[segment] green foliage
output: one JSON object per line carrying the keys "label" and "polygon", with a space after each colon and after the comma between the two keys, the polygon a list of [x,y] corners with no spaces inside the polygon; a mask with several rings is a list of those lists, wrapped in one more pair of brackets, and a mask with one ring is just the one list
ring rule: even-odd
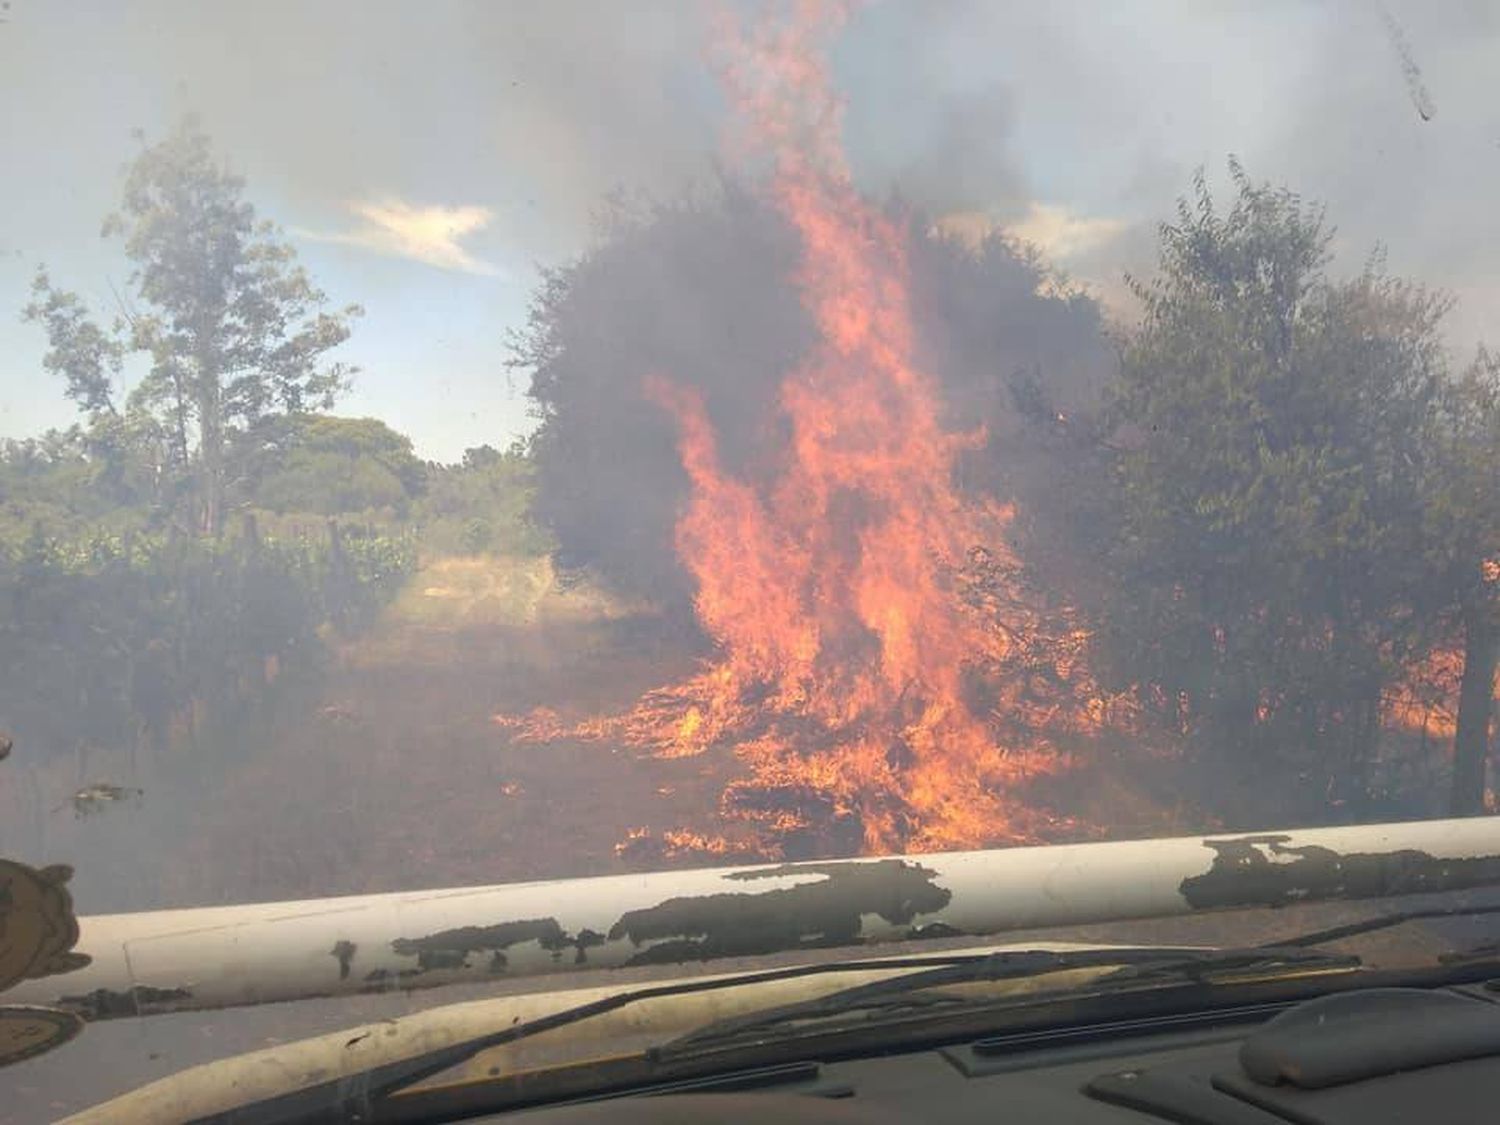
{"label": "green foliage", "polygon": [[252,536],[216,542],[188,537],[100,531],[68,539],[35,533],[0,550],[0,713],[30,744],[63,753],[77,746],[134,746],[138,737],[163,746],[173,726],[189,726],[202,715],[228,717],[254,704],[279,676],[313,675],[324,650],[317,631],[323,621],[348,632],[367,625],[416,566],[412,537],[357,533],[283,541]]}
{"label": "green foliage", "polygon": [[1468,369],[1445,389],[1437,442],[1438,476],[1424,512],[1428,529],[1426,541],[1430,564],[1440,575],[1430,607],[1470,607],[1490,614],[1495,611],[1496,584],[1482,564],[1500,558],[1500,490],[1495,489],[1495,467],[1500,464],[1500,358],[1482,348]]}
{"label": "green foliage", "polygon": [[[62,751],[78,746],[162,742],[171,730],[252,705],[279,675],[315,672],[326,628],[350,634],[369,625],[417,567],[414,516],[454,548],[537,554],[546,546],[527,521],[532,476],[524,451],[473,450],[462,467],[427,467],[414,455],[410,439],[376,419],[325,416],[354,371],[327,355],[347,338],[357,307],[332,310],[280,235],[244,198],[244,181],[217,161],[203,132],[191,118],[160,142],[143,145],[126,174],[120,209],[105,222],[105,234],[120,236],[133,268],[114,323],[99,322],[82,300],[39,271],[23,316],[46,333],[44,364],[83,417],[69,430],[0,444],[0,717],[34,744]],[[324,518],[358,515],[364,527],[341,526]],[[145,374],[126,385],[134,356]]]}
{"label": "green foliage", "polygon": [[300,512],[335,515],[385,510],[404,517],[413,499],[425,490],[427,469],[413,453],[410,439],[376,419],[305,415],[294,415],[280,420],[274,440],[262,434],[263,445],[248,492],[252,505],[279,513]]}
{"label": "green foliage", "polygon": [[1117,458],[1114,598],[1109,629],[1121,674],[1159,686],[1175,717],[1197,735],[1200,748],[1244,774],[1280,769],[1303,775],[1308,796],[1357,804],[1376,736],[1380,693],[1403,663],[1432,639],[1421,611],[1431,573],[1424,561],[1424,508],[1436,470],[1433,442],[1445,376],[1439,331],[1445,300],[1382,274],[1378,259],[1351,282],[1327,277],[1328,239],[1321,215],[1289,192],[1256,185],[1232,164],[1237,198],[1221,216],[1199,177],[1195,202],[1182,204],[1177,224],[1162,227],[1161,279],[1136,289],[1146,309],[1142,325],[1125,350],[1115,406],[1125,451]]}
{"label": "green foliage", "polygon": [[[341,363],[324,363],[324,355],[347,339],[357,306],[330,312],[325,296],[296,263],[294,251],[243,197],[244,181],[214,160],[209,139],[190,118],[162,142],[144,146],[127,171],[121,209],[105,222],[105,234],[120,235],[134,270],[120,319],[109,331],[96,325],[77,295],[56,289],[45,272],[39,273],[23,317],[44,327],[50,344],[43,365],[65,381],[66,391],[84,413],[94,452],[115,476],[125,476],[128,466],[156,484],[151,501],[174,512],[190,500],[189,526],[216,536],[224,525],[226,493],[257,452],[256,436],[268,418],[330,408],[354,371]],[[115,389],[124,355],[139,354],[149,361],[146,373],[120,403]]]}
{"label": "green foliage", "polygon": [[418,563],[417,538],[409,529],[391,535],[377,528],[348,530],[318,549],[319,541],[300,540],[300,545],[313,551],[306,565],[309,582],[318,590],[324,616],[337,628],[347,633],[366,628],[415,571]]}
{"label": "green foliage", "polygon": [[65,393],[91,420],[115,414],[114,383],[118,379],[125,348],[118,337],[102,330],[92,321],[82,300],[75,294],[56,290],[44,268],[33,281],[33,300],[22,312],[26,320],[42,324],[50,344],[43,360],[44,369],[65,381]]}
{"label": "green foliage", "polygon": [[530,518],[535,486],[535,464],[527,449],[519,444],[503,452],[487,445],[467,450],[460,465],[428,467],[426,494],[413,506],[413,518],[419,527],[424,550],[432,554],[488,554],[524,557],[546,553],[551,547],[550,537]]}
{"label": "green foliage", "polygon": [[1446,644],[1462,648],[1464,659],[1457,714],[1449,811],[1455,815],[1476,815],[1484,810],[1494,706],[1493,689],[1500,657],[1500,498],[1494,486],[1496,465],[1500,463],[1500,360],[1482,348],[1470,368],[1446,389],[1435,446],[1437,469],[1424,511],[1427,528],[1424,560],[1431,574],[1423,606],[1446,632]]}
{"label": "green foliage", "polygon": [[14,542],[25,538],[38,524],[50,535],[68,535],[101,521],[121,526],[143,520],[144,510],[128,511],[120,502],[119,490],[112,488],[104,465],[89,455],[88,443],[80,426],[66,431],[51,431],[38,438],[0,441],[0,542]]}
{"label": "green foliage", "polygon": [[467,554],[480,554],[488,549],[494,538],[494,530],[489,521],[481,517],[472,517],[464,522],[460,535],[461,546]]}

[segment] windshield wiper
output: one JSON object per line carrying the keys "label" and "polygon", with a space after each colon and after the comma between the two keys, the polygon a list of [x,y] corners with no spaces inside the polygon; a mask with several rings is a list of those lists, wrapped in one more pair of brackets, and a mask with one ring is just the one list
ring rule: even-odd
{"label": "windshield wiper", "polygon": [[992,954],[942,954],[914,957],[875,958],[804,965],[628,990],[403,1059],[219,1113],[197,1118],[190,1125],[310,1125],[364,1119],[370,1106],[388,1096],[463,1063],[483,1051],[606,1014],[642,1001],[834,973],[953,966],[987,960]]}
{"label": "windshield wiper", "polygon": [[[1238,949],[1173,949],[1037,951],[1015,954],[997,953],[992,958],[935,968],[834,992],[814,999],[715,1022],[652,1049],[648,1054],[658,1061],[752,1037],[769,1038],[796,1035],[805,1024],[855,1015],[878,1018],[906,1012],[928,1012],[945,1006],[971,1008],[982,1000],[927,992],[947,985],[995,982],[1093,966],[1121,968],[1083,986],[1095,993],[1132,989],[1151,984],[1239,983],[1248,980],[1284,979],[1308,972],[1346,971],[1362,967],[1361,958],[1314,952],[1313,947],[1402,925],[1413,921],[1500,914],[1500,904],[1405,909],[1280,939],[1273,943]],[[1500,952],[1500,944],[1488,944],[1460,954],[1443,955],[1442,962],[1491,957]],[[1044,997],[1034,994],[1019,999],[1030,1005]]]}
{"label": "windshield wiper", "polygon": [[[1091,991],[1128,989],[1163,983],[1225,983],[1359,969],[1363,963],[1357,956],[1328,954],[1290,946],[1262,946],[1236,950],[1210,949],[1139,948],[1054,951],[1000,952],[974,962],[938,967],[833,992],[813,999],[711,1023],[649,1051],[651,1058],[663,1060],[693,1051],[745,1039],[794,1035],[807,1023],[852,1016],[887,1016],[902,1012],[929,1011],[943,1006],[971,1008],[985,1002],[971,997],[925,993],[946,986],[1000,982],[1093,967],[1118,969],[1083,986]],[[1021,999],[1026,1005],[1044,997],[1030,993]]]}
{"label": "windshield wiper", "polygon": [[[1180,984],[1241,982],[1247,979],[1285,978],[1302,973],[1357,969],[1363,964],[1359,958],[1312,952],[1313,947],[1394,927],[1413,921],[1500,914],[1500,904],[1409,909],[1283,938],[1274,943],[1238,949],[1178,950],[1147,948],[1139,951],[1085,950],[1059,954],[1039,951],[941,967],[855,987],[778,1008],[717,1021],[650,1050],[657,1061],[751,1037],[769,1038],[796,1034],[804,1024],[854,1015],[877,1017],[949,1007],[971,1007],[978,1002],[971,998],[922,993],[948,985],[994,982],[1081,967],[1120,965],[1120,971],[1098,978],[1086,986],[1093,993],[1124,990],[1161,982]],[[1441,958],[1443,962],[1488,957],[1500,951],[1494,944]],[[1031,1004],[1040,996],[1023,997],[1021,1003]]]}
{"label": "windshield wiper", "polygon": [[[1114,967],[1143,974],[1205,972],[1274,964],[1326,969],[1357,967],[1358,959],[1297,950],[1226,951],[1185,947],[1123,947],[1114,949],[1040,950],[836,962],[630,990],[335,1080],[199,1119],[197,1125],[308,1125],[368,1117],[370,1107],[397,1092],[462,1063],[485,1050],[563,1027],[645,1000],[824,974],[887,969],[911,971],[891,980],[834,992],[826,997],[745,1017],[747,1026],[761,1019],[776,1024],[799,1008],[814,1016],[827,1014],[822,1005],[842,1004],[845,1009],[915,1009],[954,1001],[950,998],[919,997],[915,993],[934,984],[1021,979],[1077,968]],[[664,1047],[705,1038],[738,1035],[740,1021],[720,1021]]]}
{"label": "windshield wiper", "polygon": [[[1310,947],[1419,920],[1500,913],[1500,904],[1401,911],[1282,939],[1272,944],[1233,950],[1193,947],[1123,947],[1111,949],[1031,950],[841,961],[633,989],[329,1082],[200,1119],[206,1125],[310,1125],[315,1122],[341,1122],[366,1114],[370,1106],[425,1079],[463,1063],[483,1051],[611,1012],[640,1001],[825,974],[887,969],[913,970],[892,979],[833,992],[817,999],[716,1022],[650,1050],[653,1057],[706,1048],[777,1028],[855,1012],[892,1015],[979,1003],[972,999],[920,995],[922,990],[954,984],[1021,979],[1080,968],[1116,967],[1120,970],[1089,983],[1090,990],[1128,989],[1163,983],[1233,982],[1239,980],[1358,969],[1360,958],[1313,952]],[[1045,1002],[1058,994],[1024,996],[1022,1003]]]}
{"label": "windshield wiper", "polygon": [[[1101,966],[1140,966],[1216,956],[1220,951],[1181,947],[1123,947],[1114,949],[1032,950],[854,960],[807,965],[629,990],[347,1076],[195,1120],[194,1125],[308,1125],[365,1118],[374,1104],[419,1082],[465,1062],[481,1052],[614,1011],[641,1001],[826,974],[886,970],[914,970],[899,980],[927,971],[977,974],[969,979],[1025,978],[1070,968]],[[1324,956],[1298,950],[1294,955],[1311,962]]]}

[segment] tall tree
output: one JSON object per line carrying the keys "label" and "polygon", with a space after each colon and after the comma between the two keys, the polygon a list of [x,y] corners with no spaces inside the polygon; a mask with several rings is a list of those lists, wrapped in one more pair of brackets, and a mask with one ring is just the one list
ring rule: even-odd
{"label": "tall tree", "polygon": [[[111,333],[96,326],[75,295],[57,290],[45,273],[39,274],[25,317],[43,324],[50,339],[46,366],[66,379],[67,391],[99,429],[116,419],[160,443],[171,469],[189,474],[199,530],[214,536],[222,529],[233,451],[254,444],[235,440],[254,431],[268,415],[330,408],[354,370],[324,357],[347,338],[357,306],[331,310],[273,224],[260,220],[244,195],[245,181],[215,159],[208,137],[191,117],[162,141],[143,146],[126,172],[121,208],[104,223],[105,236],[120,236],[134,269],[120,320]],[[127,351],[147,356],[148,370],[119,409],[114,378]]]}
{"label": "tall tree", "polygon": [[1404,660],[1425,643],[1422,608],[1431,569],[1424,556],[1425,506],[1436,472],[1433,438],[1445,377],[1438,327],[1447,301],[1383,274],[1378,257],[1352,281],[1328,277],[1330,235],[1319,212],[1289,192],[1253,183],[1236,163],[1230,166],[1237,195],[1221,214],[1199,174],[1194,200],[1182,202],[1177,221],[1161,228],[1161,277],[1136,289],[1146,315],[1125,351],[1116,408],[1126,450],[1119,459],[1120,559],[1113,632],[1124,665],[1158,686],[1176,718],[1196,732],[1221,781],[1238,775],[1251,791],[1264,791],[1267,774],[1306,777],[1301,793],[1356,813],[1377,734],[1382,689]]}

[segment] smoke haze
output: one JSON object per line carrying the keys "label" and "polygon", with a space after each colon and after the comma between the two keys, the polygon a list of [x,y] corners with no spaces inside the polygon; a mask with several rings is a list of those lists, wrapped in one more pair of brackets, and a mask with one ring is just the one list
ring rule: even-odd
{"label": "smoke haze", "polygon": [[[0,33],[0,138],[12,173],[0,188],[0,306],[18,308],[34,265],[42,259],[108,311],[107,276],[124,272],[113,246],[97,240],[98,220],[113,205],[135,127],[158,137],[182,111],[197,111],[226,158],[250,178],[250,199],[291,231],[334,299],[364,301],[371,313],[348,352],[365,370],[353,409],[409,413],[420,449],[449,458],[487,433],[500,440],[527,427],[520,387],[507,386],[494,356],[505,328],[521,322],[536,263],[556,263],[586,247],[599,202],[613,191],[669,197],[713,178],[724,108],[704,51],[714,6],[686,0],[529,5],[444,2],[423,6],[345,1],[206,6],[170,0],[60,5],[16,0]],[[1155,228],[1199,164],[1221,182],[1227,154],[1237,154],[1250,172],[1326,202],[1352,269],[1378,241],[1388,245],[1390,269],[1457,292],[1452,338],[1467,349],[1500,309],[1481,256],[1500,234],[1490,186],[1500,172],[1500,115],[1487,91],[1500,22],[1492,5],[1320,4],[1015,5],[966,0],[921,3],[872,2],[857,12],[836,49],[837,80],[847,101],[846,144],[859,184],[973,228],[1014,228],[1111,301],[1119,299],[1123,271],[1150,271]],[[42,341],[6,316],[0,320],[0,431],[19,435],[68,420],[63,406],[35,393]],[[417,385],[476,404],[463,420],[423,412]],[[1424,121],[1411,90],[1436,110]]]}

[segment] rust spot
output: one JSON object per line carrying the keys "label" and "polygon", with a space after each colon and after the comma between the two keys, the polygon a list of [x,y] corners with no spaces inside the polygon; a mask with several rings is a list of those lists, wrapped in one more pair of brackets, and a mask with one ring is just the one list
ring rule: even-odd
{"label": "rust spot", "polygon": [[912,927],[906,935],[906,940],[923,940],[966,936],[965,931],[942,922],[934,922]]}
{"label": "rust spot", "polygon": [[626,913],[609,932],[611,941],[627,936],[634,945],[653,943],[630,959],[629,964],[678,962],[858,943],[864,915],[874,914],[894,925],[909,924],[919,915],[934,914],[949,904],[953,893],[935,883],[938,872],[904,860],[787,865],[732,873],[725,878],[746,881],[792,876],[822,875],[822,880],[761,892],[731,892],[669,899],[656,906]]}
{"label": "rust spot", "polygon": [[60,997],[58,1006],[74,1012],[88,1021],[135,1016],[170,1010],[177,1002],[192,999],[192,990],[181,988],[158,988],[138,985],[126,990],[96,989],[86,994]]}
{"label": "rust spot", "polygon": [[367,973],[363,979],[369,990],[378,991],[387,986],[398,984],[420,974],[420,969],[412,969],[392,970],[380,968]]}
{"label": "rust spot", "polygon": [[559,959],[566,950],[573,949],[575,964],[586,961],[586,949],[603,944],[604,936],[588,928],[575,935],[567,933],[553,917],[503,922],[486,926],[467,926],[439,932],[419,938],[397,938],[390,944],[396,955],[417,957],[417,972],[470,969],[472,955],[489,954],[487,969],[493,973],[503,972],[509,962],[504,951],[515,945],[534,941]]}
{"label": "rust spot", "polygon": [[1203,842],[1217,853],[1208,872],[1184,879],[1178,890],[1194,909],[1265,905],[1280,906],[1308,900],[1374,898],[1458,890],[1500,883],[1500,855],[1440,859],[1417,849],[1362,853],[1343,853],[1317,845],[1289,846],[1290,834],[1272,834]]}
{"label": "rust spot", "polygon": [[346,980],[350,977],[352,960],[357,950],[357,944],[346,940],[338,940],[330,951],[330,955],[338,959],[340,980]]}

